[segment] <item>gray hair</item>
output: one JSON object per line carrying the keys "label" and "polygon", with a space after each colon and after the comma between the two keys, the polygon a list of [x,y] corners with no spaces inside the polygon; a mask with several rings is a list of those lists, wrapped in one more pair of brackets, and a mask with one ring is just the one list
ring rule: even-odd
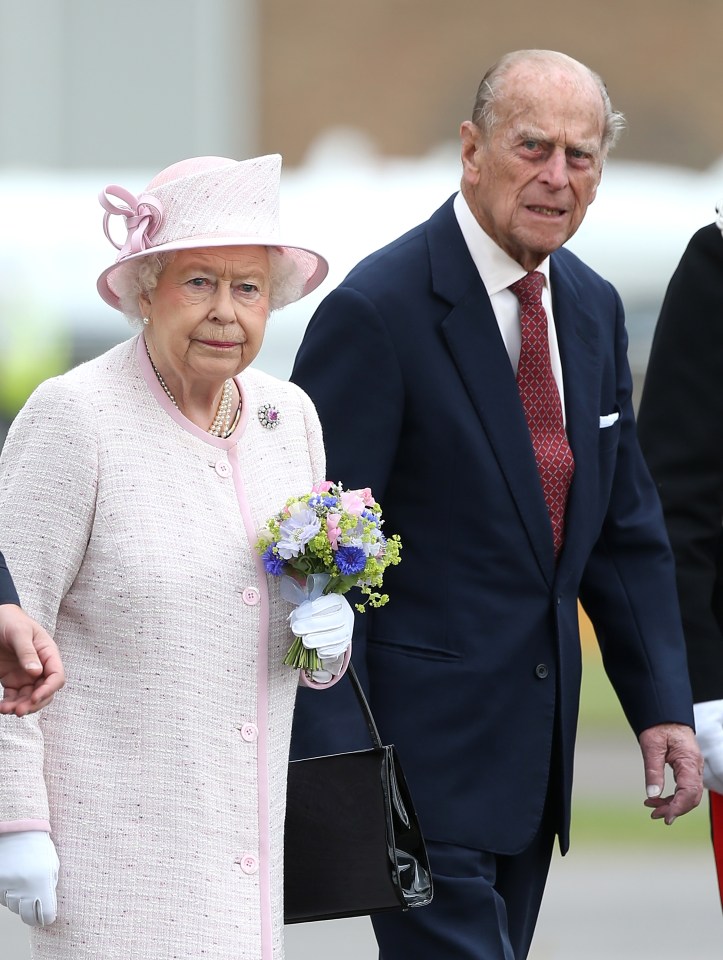
{"label": "gray hair", "polygon": [[[118,269],[113,279],[114,290],[117,294],[122,312],[133,326],[142,326],[142,313],[140,308],[139,299],[142,295],[146,296],[153,291],[163,270],[174,257],[176,252],[162,252],[138,258],[125,264]],[[303,292],[304,280],[295,262],[278,247],[268,247],[269,265],[269,313],[300,298]]]}
{"label": "gray hair", "polygon": [[603,159],[616,143],[625,128],[626,122],[622,113],[613,109],[605,84],[601,77],[587,66],[560,52],[544,50],[519,50],[503,56],[489,69],[483,78],[478,89],[473,108],[472,120],[486,135],[490,134],[499,121],[494,104],[504,96],[503,89],[504,81],[513,67],[522,62],[545,64],[577,69],[587,73],[600,92],[604,114],[604,124],[602,140]]}

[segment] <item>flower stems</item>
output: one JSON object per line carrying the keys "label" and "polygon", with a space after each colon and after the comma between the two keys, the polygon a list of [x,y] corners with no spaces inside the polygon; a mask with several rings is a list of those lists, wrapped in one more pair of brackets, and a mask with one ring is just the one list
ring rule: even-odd
{"label": "flower stems", "polygon": [[297,637],[292,644],[288,652],[283,661],[284,664],[297,669],[301,669],[311,671],[321,669],[321,662],[316,651],[317,650],[305,648],[301,638]]}

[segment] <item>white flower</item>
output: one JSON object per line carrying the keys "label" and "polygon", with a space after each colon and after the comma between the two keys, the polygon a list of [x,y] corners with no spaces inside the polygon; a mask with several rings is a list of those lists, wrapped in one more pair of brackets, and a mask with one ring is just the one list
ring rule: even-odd
{"label": "white flower", "polygon": [[280,538],[277,544],[277,552],[283,559],[288,560],[297,557],[304,552],[303,548],[320,530],[320,521],[313,509],[302,503],[298,502],[291,504],[288,508],[289,517],[281,523],[279,528]]}
{"label": "white flower", "polygon": [[370,556],[375,557],[379,554],[381,547],[380,542],[376,539],[371,541],[358,536],[351,538],[347,541],[348,545],[354,546],[360,548],[364,553],[366,557]]}

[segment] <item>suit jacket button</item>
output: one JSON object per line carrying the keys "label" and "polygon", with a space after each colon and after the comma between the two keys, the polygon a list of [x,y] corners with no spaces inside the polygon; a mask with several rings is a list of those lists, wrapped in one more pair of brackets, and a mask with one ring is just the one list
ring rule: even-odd
{"label": "suit jacket button", "polygon": [[547,666],[544,664],[538,664],[535,669],[536,676],[541,679],[547,678],[549,672]]}

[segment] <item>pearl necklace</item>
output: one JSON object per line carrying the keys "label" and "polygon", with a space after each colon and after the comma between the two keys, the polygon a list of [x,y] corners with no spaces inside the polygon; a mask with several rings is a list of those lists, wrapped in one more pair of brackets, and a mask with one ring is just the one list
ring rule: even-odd
{"label": "pearl necklace", "polygon": [[[240,403],[235,411],[232,410],[233,394],[233,383],[232,379],[227,379],[224,384],[221,399],[214,419],[207,431],[210,435],[223,439],[228,438],[236,427],[240,413]],[[163,390],[175,408],[179,409],[175,398],[169,389],[153,360],[146,344],[147,355],[158,381]]]}

